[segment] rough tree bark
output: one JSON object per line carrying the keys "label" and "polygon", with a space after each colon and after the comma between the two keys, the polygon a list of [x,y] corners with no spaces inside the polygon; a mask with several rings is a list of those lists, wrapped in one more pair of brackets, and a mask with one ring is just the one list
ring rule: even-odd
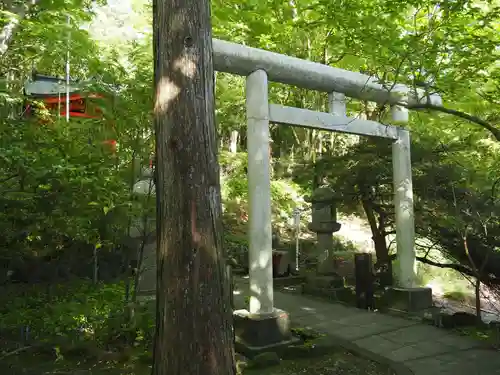
{"label": "rough tree bark", "polygon": [[153,0],[153,10],[155,73],[155,117],[157,168],[157,300],[156,334],[152,375],[235,375],[233,352],[232,319],[229,296],[229,284],[222,251],[221,203],[214,106],[214,80],[209,0]]}

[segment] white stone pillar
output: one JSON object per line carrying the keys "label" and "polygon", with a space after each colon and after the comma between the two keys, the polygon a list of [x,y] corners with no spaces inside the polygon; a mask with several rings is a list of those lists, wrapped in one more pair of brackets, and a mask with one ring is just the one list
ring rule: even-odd
{"label": "white stone pillar", "polygon": [[401,105],[395,105],[391,106],[391,113],[392,119],[396,124],[404,124],[408,123],[409,117],[408,110],[405,106],[408,102],[408,88],[404,85],[399,84],[395,84],[392,90],[392,92],[398,93],[401,99],[400,101]]}
{"label": "white stone pillar", "polygon": [[345,96],[343,93],[331,92],[333,93],[329,93],[328,98],[329,112],[335,115],[345,117],[346,115],[346,101]]}
{"label": "white stone pillar", "polygon": [[[407,288],[411,288],[415,286],[416,263],[415,260],[415,234],[414,221],[413,198],[410,141],[410,134],[408,130],[400,128],[398,134],[398,139],[393,142],[392,149],[395,215],[396,235],[398,267],[397,271],[397,279],[400,287]],[[393,121],[399,123],[404,123],[408,122],[408,110],[403,106],[396,105],[391,107],[391,113]],[[393,89],[401,92],[402,104],[407,103],[407,91],[402,90],[401,86],[397,86]]]}
{"label": "white stone pillar", "polygon": [[272,247],[271,206],[270,169],[269,143],[270,139],[269,124],[268,82],[266,71],[258,70],[247,76],[246,89],[247,131],[249,207],[249,260],[250,294],[249,313],[254,314],[264,315],[274,312],[273,301]]}

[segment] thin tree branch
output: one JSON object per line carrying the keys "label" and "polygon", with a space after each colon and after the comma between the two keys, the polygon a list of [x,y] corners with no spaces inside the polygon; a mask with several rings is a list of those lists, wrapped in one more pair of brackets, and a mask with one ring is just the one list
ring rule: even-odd
{"label": "thin tree branch", "polygon": [[427,104],[415,104],[406,106],[409,109],[427,109],[449,114],[453,115],[479,125],[490,132],[496,140],[500,142],[500,129],[496,127],[492,124],[476,116],[471,115],[467,113],[452,109],[441,106],[425,103]]}
{"label": "thin tree branch", "polygon": [[6,358],[7,357],[18,354],[24,351],[28,350],[32,348],[31,346],[24,346],[26,347],[21,347],[14,350],[6,353],[1,356],[0,355],[0,360],[2,360]]}
{"label": "thin tree branch", "polygon": [[14,178],[20,176],[17,174],[15,174],[0,180],[0,184],[4,183]]}
{"label": "thin tree branch", "polygon": [[[471,277],[476,277],[471,269],[467,267],[460,264],[452,263],[441,263],[435,262],[426,258],[417,256],[416,259],[421,262],[433,266],[440,268],[446,268],[455,270]],[[486,276],[483,275],[480,279],[483,283],[491,285],[500,285],[500,279]]]}
{"label": "thin tree branch", "polygon": [[494,181],[494,182],[491,189],[491,199],[494,204],[498,198],[496,197],[497,193],[497,185],[499,185],[500,183],[500,178],[499,178]]}

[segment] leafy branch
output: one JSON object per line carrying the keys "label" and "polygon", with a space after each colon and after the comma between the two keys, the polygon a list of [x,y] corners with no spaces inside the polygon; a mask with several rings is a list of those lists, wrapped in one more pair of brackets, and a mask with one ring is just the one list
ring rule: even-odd
{"label": "leafy branch", "polygon": [[23,4],[24,2],[14,8],[8,9],[11,16],[8,22],[4,26],[0,32],[0,57],[2,57],[7,51],[16,29],[24,18],[31,7],[33,7],[39,0],[32,0],[27,2],[27,5]]}
{"label": "leafy branch", "polygon": [[448,108],[441,106],[434,105],[429,103],[423,104],[415,104],[407,106],[408,109],[427,109],[449,114],[453,115],[460,118],[467,120],[480,126],[487,130],[493,135],[496,140],[500,142],[500,129],[496,127],[492,124],[476,116],[460,111]]}

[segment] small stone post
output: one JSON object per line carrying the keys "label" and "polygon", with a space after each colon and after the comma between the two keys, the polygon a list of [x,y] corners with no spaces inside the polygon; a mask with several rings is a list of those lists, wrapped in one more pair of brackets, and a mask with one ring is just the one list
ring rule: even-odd
{"label": "small stone post", "polygon": [[309,230],[316,232],[317,236],[318,262],[318,273],[324,274],[334,272],[334,265],[330,262],[333,248],[333,233],[339,231],[341,226],[337,221],[337,215],[335,201],[335,194],[333,190],[327,187],[319,187],[313,192],[312,196],[305,199],[312,204],[312,221],[308,226]]}

